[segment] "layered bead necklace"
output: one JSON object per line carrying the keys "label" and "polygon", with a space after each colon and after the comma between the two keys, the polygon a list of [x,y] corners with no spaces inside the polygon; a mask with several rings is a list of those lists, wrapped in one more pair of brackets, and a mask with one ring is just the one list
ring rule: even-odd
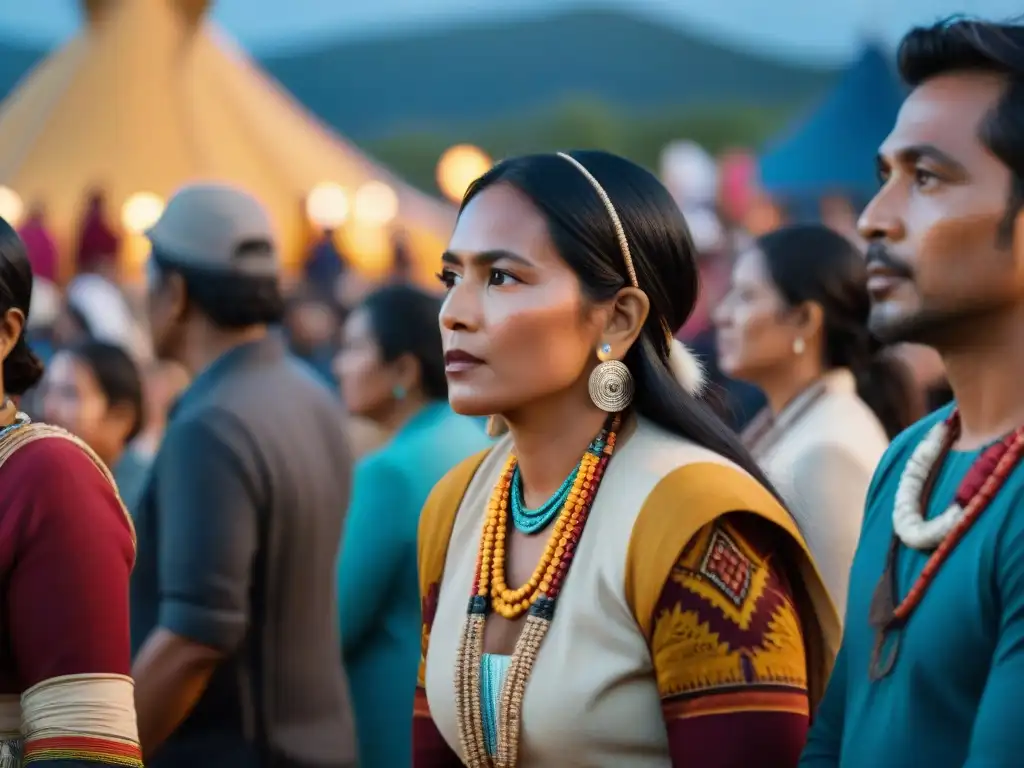
{"label": "layered bead necklace", "polygon": [[[869,620],[876,633],[876,641],[869,668],[870,679],[878,680],[891,673],[899,650],[899,631],[919,604],[940,568],[996,495],[1024,455],[1024,426],[1019,427],[1002,439],[984,449],[961,481],[952,504],[938,516],[926,520],[931,493],[943,465],[960,434],[961,425],[958,411],[954,410],[948,418],[931,429],[912,454],[900,478],[893,511],[894,536],[883,575],[875,591],[870,608]],[[895,562],[900,543],[910,548],[932,552],[920,574],[904,598],[899,601],[895,574]]]}
{"label": "layered bead necklace", "polygon": [[[460,642],[455,677],[456,711],[461,747],[470,768],[512,768],[516,763],[524,692],[542,643],[553,618],[557,600],[575,553],[607,465],[613,453],[621,417],[615,414],[591,445],[572,474],[553,498],[554,512],[547,508],[551,503],[532,513],[523,506],[516,456],[510,456],[491,495],[481,538],[471,596]],[[492,609],[507,620],[528,616],[517,641],[501,691],[496,755],[492,758],[488,751],[481,707],[481,668],[485,622]],[[507,586],[505,576],[505,557],[510,507],[517,528],[541,529],[539,522],[545,515],[549,524],[559,512],[543,554],[529,581],[514,590]]]}

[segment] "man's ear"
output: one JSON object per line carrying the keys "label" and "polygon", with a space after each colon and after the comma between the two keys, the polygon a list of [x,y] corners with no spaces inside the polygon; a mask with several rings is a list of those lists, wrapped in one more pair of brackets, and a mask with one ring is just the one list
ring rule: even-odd
{"label": "man's ear", "polygon": [[650,310],[650,300],[643,291],[633,286],[621,289],[610,304],[601,340],[601,346],[608,345],[611,349],[606,358],[621,360],[640,336]]}
{"label": "man's ear", "polygon": [[163,289],[166,293],[168,305],[169,313],[172,318],[176,320],[182,319],[185,315],[187,311],[189,301],[187,287],[184,279],[180,274],[170,273],[164,277],[164,285]]}

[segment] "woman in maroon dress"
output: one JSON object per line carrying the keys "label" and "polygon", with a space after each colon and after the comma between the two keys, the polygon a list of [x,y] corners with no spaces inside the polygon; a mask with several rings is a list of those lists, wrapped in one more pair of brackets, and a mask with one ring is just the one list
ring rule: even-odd
{"label": "woman in maroon dress", "polygon": [[31,422],[11,401],[36,384],[43,372],[42,364],[28,348],[23,332],[30,305],[32,274],[24,245],[7,222],[0,218],[0,392],[0,596],[0,768],[17,768],[24,763],[40,768],[94,768],[99,765],[141,766],[130,666],[128,582],[134,559],[134,531],[107,468],[80,440],[58,428]]}

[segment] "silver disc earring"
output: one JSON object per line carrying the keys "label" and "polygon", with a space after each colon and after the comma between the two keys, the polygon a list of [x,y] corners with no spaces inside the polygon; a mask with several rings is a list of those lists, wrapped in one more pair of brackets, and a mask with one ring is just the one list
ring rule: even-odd
{"label": "silver disc earring", "polygon": [[598,349],[598,357],[601,361],[594,369],[589,378],[588,388],[591,399],[595,406],[607,413],[617,413],[625,409],[631,404],[635,389],[635,383],[631,373],[625,363],[610,358],[612,350],[610,345],[606,343]]}

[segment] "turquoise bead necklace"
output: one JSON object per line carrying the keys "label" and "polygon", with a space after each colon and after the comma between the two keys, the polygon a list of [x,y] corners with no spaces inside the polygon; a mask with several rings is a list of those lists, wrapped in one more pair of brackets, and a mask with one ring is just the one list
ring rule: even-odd
{"label": "turquoise bead necklace", "polygon": [[[573,471],[568,475],[559,488],[546,502],[536,509],[530,509],[524,504],[522,480],[518,464],[514,468],[511,482],[510,497],[511,516],[516,529],[525,534],[533,534],[546,528],[562,510],[569,495],[582,465],[582,459]],[[605,445],[605,432],[604,431],[588,446],[588,452],[600,457]]]}

